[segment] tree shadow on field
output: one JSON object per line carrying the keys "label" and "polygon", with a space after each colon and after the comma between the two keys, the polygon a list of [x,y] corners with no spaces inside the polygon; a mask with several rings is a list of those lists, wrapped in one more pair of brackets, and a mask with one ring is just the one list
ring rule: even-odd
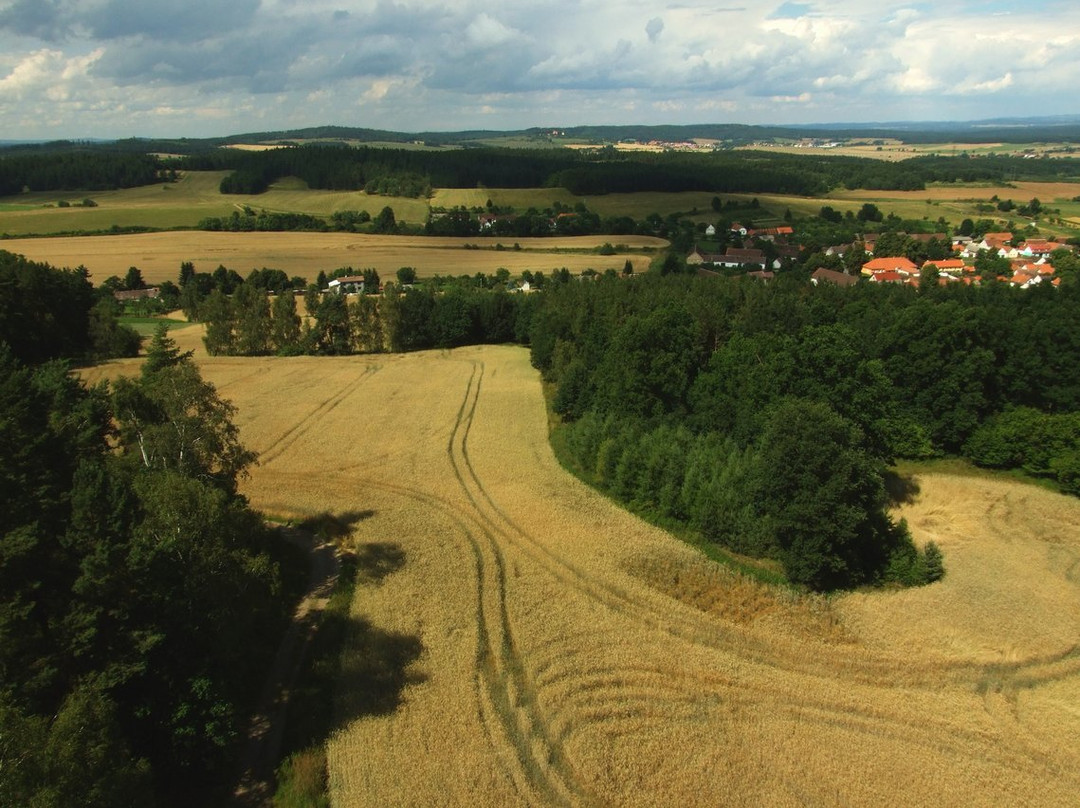
{"label": "tree shadow on field", "polygon": [[894,471],[887,471],[884,477],[884,485],[890,505],[895,506],[914,503],[921,491],[917,478],[914,474],[901,474]]}
{"label": "tree shadow on field", "polygon": [[386,577],[404,566],[406,559],[406,555],[403,548],[399,544],[388,542],[373,542],[359,545],[354,552],[354,558],[356,565],[356,580],[358,584],[378,584]]}
{"label": "tree shadow on field", "polygon": [[307,518],[296,524],[299,529],[307,531],[318,539],[334,541],[340,540],[349,536],[354,526],[360,522],[375,516],[375,510],[360,510],[337,513],[324,512]]}
{"label": "tree shadow on field", "polygon": [[380,716],[392,713],[401,705],[404,690],[407,686],[422,683],[429,677],[413,665],[423,653],[423,644],[418,636],[378,628],[363,618],[351,618],[346,647],[342,654],[337,690],[338,695],[335,728],[339,729],[356,719],[366,716]]}

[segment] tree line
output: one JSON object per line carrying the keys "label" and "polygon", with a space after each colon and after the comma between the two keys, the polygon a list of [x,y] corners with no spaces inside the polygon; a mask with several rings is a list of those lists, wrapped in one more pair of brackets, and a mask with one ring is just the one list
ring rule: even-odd
{"label": "tree line", "polygon": [[[531,297],[478,285],[471,279],[428,284],[423,288],[392,288],[385,294],[378,294],[378,275],[372,270],[356,271],[349,268],[338,271],[350,275],[371,274],[372,282],[366,285],[374,294],[349,295],[322,292],[320,284],[310,285],[298,303],[298,296],[290,289],[271,296],[253,284],[243,283],[230,294],[217,287],[199,304],[197,318],[206,325],[205,346],[211,355],[340,355],[457,347],[469,344],[492,344],[527,341],[529,322],[537,301]],[[306,316],[300,315],[300,303]]]}
{"label": "tree line", "polygon": [[135,332],[117,323],[119,311],[110,290],[95,290],[84,267],[57,269],[45,263],[28,260],[23,256],[0,250],[0,343],[7,344],[22,362],[34,364],[61,358],[84,361],[135,355],[139,348],[139,337]]}
{"label": "tree line", "polygon": [[930,155],[899,162],[830,155],[793,155],[764,152],[719,150],[709,153],[626,153],[607,148],[590,151],[484,148],[470,148],[438,151],[328,145],[308,145],[253,152],[176,142],[174,151],[185,156],[165,160],[132,150],[139,142],[122,141],[107,147],[59,143],[48,149],[7,149],[0,157],[0,194],[58,190],[101,190],[132,187],[175,178],[176,169],[230,171],[219,187],[224,194],[260,194],[281,177],[298,176],[313,188],[335,190],[364,190],[374,195],[426,197],[434,187],[469,188],[480,186],[509,188],[562,187],[576,194],[694,191],[815,195],[836,187],[855,189],[921,190],[933,182],[1008,182],[1022,179],[1063,180],[1076,176],[1066,160],[1029,160],[1009,156]]}

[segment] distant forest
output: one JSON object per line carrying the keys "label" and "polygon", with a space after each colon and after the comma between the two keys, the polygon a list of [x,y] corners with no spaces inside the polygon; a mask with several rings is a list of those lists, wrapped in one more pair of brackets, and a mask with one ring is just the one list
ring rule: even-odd
{"label": "distant forest", "polygon": [[[1075,179],[1079,170],[1070,160],[1031,160],[1000,156],[928,156],[897,162],[828,155],[787,155],[768,152],[720,150],[708,153],[627,153],[608,148],[590,152],[556,149],[467,148],[448,150],[415,150],[327,144],[309,145],[258,152],[202,147],[179,157],[161,158],[130,150],[131,142],[107,144],[52,144],[53,151],[23,147],[0,150],[0,194],[13,195],[23,191],[102,190],[150,184],[173,178],[177,170],[214,170],[231,172],[221,183],[222,193],[257,195],[282,177],[297,176],[314,189],[364,190],[375,195],[422,197],[435,188],[508,188],[561,187],[580,195],[632,192],[770,193],[815,196],[834,188],[898,190],[919,190],[934,182],[1008,182],[1022,179],[1052,181]],[[152,143],[139,141],[145,151]]]}
{"label": "distant forest", "polygon": [[48,191],[63,190],[98,191],[141,186],[160,181],[164,169],[159,160],[149,155],[107,151],[85,150],[42,154],[5,153],[0,150],[0,195],[15,195],[25,191]]}
{"label": "distant forest", "polygon": [[837,187],[859,189],[921,190],[930,182],[1004,182],[1022,179],[1062,180],[1075,177],[1079,169],[1067,161],[995,157],[921,157],[897,163],[849,157],[722,151],[705,154],[669,153],[623,153],[608,149],[596,153],[556,150],[469,149],[441,152],[334,146],[309,146],[252,153],[220,150],[184,158],[176,167],[200,170],[230,170],[220,189],[226,193],[259,194],[281,177],[297,176],[314,188],[419,196],[434,187],[461,188],[489,187],[498,188],[560,187],[580,196],[613,193],[701,191],[723,193],[769,193],[815,196]]}

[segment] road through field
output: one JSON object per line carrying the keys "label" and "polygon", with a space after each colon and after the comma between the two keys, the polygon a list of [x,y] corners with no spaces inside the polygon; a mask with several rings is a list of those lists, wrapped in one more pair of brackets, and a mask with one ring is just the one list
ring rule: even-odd
{"label": "road through field", "polygon": [[902,592],[857,594],[831,599],[800,597],[742,579],[707,562],[686,546],[628,514],[562,471],[549,449],[539,378],[520,347],[483,347],[444,352],[345,358],[201,359],[203,374],[237,405],[242,439],[263,458],[243,489],[257,508],[291,518],[330,512],[352,526],[351,540],[362,554],[374,548],[399,560],[379,581],[358,587],[329,754],[333,806],[680,805],[1073,805],[1080,790],[1080,652],[1080,502],[1018,484],[925,475],[918,499],[905,509],[918,541],[933,537],[944,550],[948,575],[934,586]]}

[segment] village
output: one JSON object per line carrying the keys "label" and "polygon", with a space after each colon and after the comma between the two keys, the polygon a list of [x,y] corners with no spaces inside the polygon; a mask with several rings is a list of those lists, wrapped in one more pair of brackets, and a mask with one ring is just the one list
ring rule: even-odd
{"label": "village", "polygon": [[[829,246],[823,252],[825,256],[841,259],[847,271],[821,266],[812,271],[811,282],[848,286],[860,282],[904,284],[918,286],[931,271],[939,285],[999,282],[1025,289],[1044,283],[1057,287],[1061,281],[1052,262],[1052,255],[1074,252],[1074,246],[1051,239],[1039,238],[1022,239],[1004,231],[984,233],[980,238],[942,233],[894,234],[925,244],[948,245],[949,257],[914,261],[903,255],[877,254],[878,234],[867,234],[861,242]],[[750,277],[765,281],[771,280],[785,264],[785,260],[799,257],[800,249],[793,241],[793,227],[748,228],[737,222],[731,225],[728,237],[739,243],[770,242],[772,260],[761,247],[731,246],[722,253],[706,253],[696,246],[686,257],[686,265],[702,275],[718,275],[724,270],[744,269]],[[990,272],[979,258],[997,258],[991,269],[1004,271]],[[716,227],[710,224],[703,233],[708,239],[716,235]],[[859,253],[870,260],[857,262]]]}

